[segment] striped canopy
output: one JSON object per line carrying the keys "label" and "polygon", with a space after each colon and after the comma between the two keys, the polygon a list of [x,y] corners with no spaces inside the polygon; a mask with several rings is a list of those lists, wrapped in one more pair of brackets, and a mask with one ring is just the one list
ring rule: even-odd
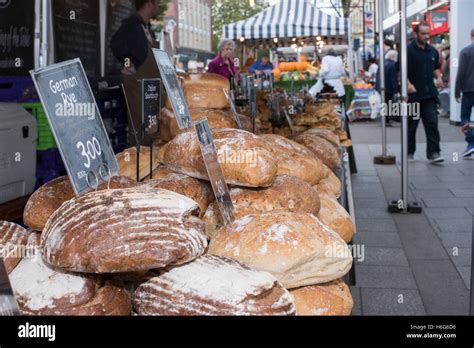
{"label": "striped canopy", "polygon": [[228,39],[238,40],[243,37],[251,40],[281,38],[296,38],[316,36],[343,36],[348,34],[348,23],[346,19],[329,15],[317,9],[307,0],[280,0],[280,2],[266,9],[253,17],[223,26],[223,36]]}

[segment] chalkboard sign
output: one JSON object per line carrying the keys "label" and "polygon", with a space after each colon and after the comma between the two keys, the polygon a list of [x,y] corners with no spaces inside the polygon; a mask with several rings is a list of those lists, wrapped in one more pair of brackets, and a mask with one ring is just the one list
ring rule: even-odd
{"label": "chalkboard sign", "polygon": [[195,128],[200,144],[202,155],[213,190],[222,216],[226,225],[234,221],[234,216],[233,212],[234,210],[227,184],[226,184],[222,170],[218,160],[217,153],[213,141],[212,135],[206,118],[195,123]]}
{"label": "chalkboard sign", "polygon": [[158,125],[158,120],[157,118],[160,111],[160,103],[161,79],[142,79],[142,123],[144,131],[148,134],[155,134],[159,132]]}
{"label": "chalkboard sign", "polygon": [[182,90],[177,78],[174,66],[167,52],[157,49],[153,49],[154,56],[157,64],[168,96],[171,101],[172,105],[177,121],[179,128],[181,129],[190,128],[192,121],[187,104]]}
{"label": "chalkboard sign", "polygon": [[56,0],[52,0],[53,22],[53,26],[56,62],[61,62],[71,59],[80,58],[83,63],[87,76],[96,79],[100,78],[101,72],[100,33],[100,20],[99,5],[100,1],[94,0],[76,0],[72,1]]}
{"label": "chalkboard sign", "polygon": [[3,258],[0,258],[0,316],[15,316],[20,314],[18,307],[8,276],[7,271],[6,271]]}
{"label": "chalkboard sign", "polygon": [[52,130],[76,195],[96,187],[99,183],[107,180],[112,176],[118,174],[118,166],[100,114],[82,65],[80,59],[75,59],[30,72],[32,76]]}
{"label": "chalkboard sign", "polygon": [[105,73],[106,76],[119,76],[122,69],[122,65],[113,54],[110,45],[112,36],[118,31],[121,26],[123,21],[135,13],[135,0],[108,0],[107,3],[106,37],[106,42]]}
{"label": "chalkboard sign", "polygon": [[239,129],[243,129],[241,121],[238,113],[237,112],[233,98],[232,98],[230,93],[224,88],[223,91],[228,101],[229,105],[231,109],[231,113],[235,122],[236,122],[238,130]]}
{"label": "chalkboard sign", "polygon": [[5,0],[0,0],[0,76],[28,76],[28,71],[34,68],[34,41],[35,19],[35,0],[25,0],[21,1]]}

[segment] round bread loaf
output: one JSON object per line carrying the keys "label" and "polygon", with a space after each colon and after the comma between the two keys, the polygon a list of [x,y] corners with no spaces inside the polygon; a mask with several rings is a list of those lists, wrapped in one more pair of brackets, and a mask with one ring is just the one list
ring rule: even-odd
{"label": "round bread loaf", "polygon": [[186,197],[167,190],[143,187],[133,189],[113,190],[94,192],[77,197],[64,203],[49,219],[42,236],[42,252],[44,260],[51,265],[70,271],[89,273],[113,273],[141,271],[189,262],[203,254],[207,246],[204,222],[190,214],[199,212],[197,203]]}
{"label": "round bread loaf", "polygon": [[[119,171],[120,175],[130,178],[136,181],[137,177],[137,150],[134,146],[116,155],[117,160],[119,167]],[[158,155],[158,148],[153,147],[152,160],[152,165],[150,169],[150,147],[140,146],[140,162],[139,164],[140,168],[139,172],[140,180],[142,180],[151,174],[149,173],[157,168],[159,164],[157,157]]]}
{"label": "round bread loaf", "polygon": [[338,135],[331,131],[326,129],[313,128],[311,129],[302,134],[307,134],[314,135],[318,136],[326,140],[332,144],[336,149],[339,149],[340,145],[340,141]]}
{"label": "round bread loaf", "polygon": [[[25,207],[23,216],[24,224],[33,230],[41,232],[44,228],[49,218],[53,213],[57,209],[65,202],[73,198],[75,194],[68,177],[66,175],[53,180],[42,186],[31,195]],[[103,183],[99,185],[98,190],[125,188],[134,187],[138,185],[137,182],[127,177],[117,176],[111,178],[109,182]]]}
{"label": "round bread loaf", "polygon": [[[265,141],[252,133],[235,129],[213,129],[212,134],[218,157],[227,184],[249,187],[266,187],[271,186],[277,171],[277,164],[269,144]],[[180,134],[160,149],[159,160],[172,170],[198,179],[209,180],[206,168],[203,160],[199,143],[196,132],[192,131]]]}
{"label": "round bread loaf", "polygon": [[322,283],[341,278],[350,270],[352,263],[352,255],[346,244],[336,233],[331,230],[312,214],[281,212],[272,212],[255,215],[248,215],[235,221],[220,230],[211,241],[208,253],[212,254],[232,258],[237,260],[252,268],[273,274],[282,284],[286,289]]}
{"label": "round bread loaf", "polygon": [[214,195],[210,183],[205,181],[193,178],[183,174],[173,173],[155,180],[147,181],[146,185],[150,187],[164,189],[181,194],[189,198],[198,203],[202,215],[205,213],[210,203],[214,201]]}
{"label": "round bread loaf", "polygon": [[338,167],[340,163],[340,159],[338,151],[333,145],[326,140],[317,136],[309,134],[302,134],[294,138],[296,142],[305,146],[309,149],[327,166],[334,171]]}
{"label": "round bread loaf", "polygon": [[[302,213],[310,213],[316,215],[319,213],[320,205],[318,193],[307,183],[295,177],[283,176],[277,176],[273,185],[268,188],[255,189],[233,188],[229,191],[234,207],[234,217],[241,217],[251,214],[273,211],[288,211]],[[207,210],[203,219],[206,225],[206,230],[207,236],[211,239],[224,224],[218,208],[217,203],[212,203]]]}
{"label": "round bread loaf", "polygon": [[252,315],[295,315],[295,309],[290,295],[271,274],[251,269],[234,260],[213,256],[206,255],[188,264],[174,268],[140,286],[135,293],[133,301],[134,308],[139,315],[181,316],[200,315],[222,316],[227,315],[247,316]]}
{"label": "round bread loaf", "polygon": [[323,167],[323,163],[308,148],[282,136],[272,134],[259,136],[269,142],[273,150],[273,152],[278,164],[278,175],[284,175],[295,176],[312,185],[316,184],[326,176]]}
{"label": "round bread loaf", "polygon": [[35,250],[30,247],[35,240],[36,234],[28,231],[22,227],[14,223],[5,221],[0,221],[0,256],[2,257],[7,273],[14,269],[24,256],[30,256],[35,254]]}
{"label": "round bread loaf", "polygon": [[[228,101],[222,89],[230,90],[230,83],[228,79],[220,75],[211,73],[207,73],[205,74],[189,74],[184,80],[184,87],[183,85],[184,95],[189,109],[201,108],[224,109],[228,107]],[[172,109],[171,101],[167,98],[166,106],[168,109]]]}
{"label": "round bread loaf", "polygon": [[353,300],[349,288],[342,280],[339,279],[328,283],[307,286],[291,290],[290,293],[293,297],[296,307],[297,315],[306,316],[347,316],[351,315],[353,304]]}
{"label": "round bread loaf", "polygon": [[348,213],[339,203],[332,195],[325,193],[320,193],[321,207],[319,215],[320,220],[331,229],[335,232],[347,243],[351,241],[353,237],[354,229],[353,221],[351,217]]}
{"label": "round bread loaf", "polygon": [[326,193],[331,195],[338,199],[340,197],[341,193],[341,182],[334,172],[330,170],[330,169],[326,167],[327,169],[327,177],[323,179],[316,185],[314,187],[318,192],[322,193]]}

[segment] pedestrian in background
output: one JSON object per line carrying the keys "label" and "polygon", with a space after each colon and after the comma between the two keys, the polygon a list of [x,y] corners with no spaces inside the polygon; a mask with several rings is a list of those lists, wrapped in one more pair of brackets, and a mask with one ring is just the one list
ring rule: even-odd
{"label": "pedestrian in background", "polygon": [[236,47],[234,41],[227,39],[223,39],[219,45],[219,50],[218,54],[209,64],[208,69],[208,73],[213,73],[218,74],[225,77],[230,80],[231,78],[236,76],[238,73],[237,67],[235,66],[234,59],[234,51]]}
{"label": "pedestrian in background", "polygon": [[457,103],[461,102],[461,121],[466,133],[466,140],[468,145],[463,154],[463,158],[470,158],[474,153],[474,129],[469,127],[469,123],[471,119],[472,110],[474,106],[474,28],[471,31],[471,36],[472,44],[466,47],[460,52],[459,61],[459,67],[456,81],[455,92],[455,96]]}
{"label": "pedestrian in background", "polygon": [[[409,161],[415,161],[416,143],[416,133],[420,118],[423,123],[427,140],[427,157],[430,162],[434,164],[444,162],[444,159],[441,155],[440,140],[440,134],[438,126],[438,112],[439,96],[438,91],[443,85],[439,52],[432,46],[428,44],[430,37],[430,28],[427,23],[423,22],[415,26],[414,34],[415,36],[408,46],[407,50],[408,72],[408,94],[410,103],[419,103],[420,115],[409,115],[408,120],[408,145]],[[433,80],[436,78],[436,86]],[[409,108],[413,111],[417,108]]]}

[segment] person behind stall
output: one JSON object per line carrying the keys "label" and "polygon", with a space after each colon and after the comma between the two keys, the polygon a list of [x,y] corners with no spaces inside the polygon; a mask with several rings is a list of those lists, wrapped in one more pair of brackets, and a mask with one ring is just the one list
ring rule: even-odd
{"label": "person behind stall", "polygon": [[218,54],[209,64],[208,69],[208,73],[213,73],[218,74],[225,77],[230,80],[233,76],[234,77],[238,75],[238,70],[234,63],[234,58],[233,54],[236,47],[234,41],[227,39],[223,39],[218,46],[219,50]]}
{"label": "person behind stall", "polygon": [[[114,55],[122,64],[122,74],[125,91],[131,114],[128,120],[129,126],[128,141],[130,146],[137,146],[135,134],[132,130],[136,131],[139,138],[142,130],[142,94],[141,81],[145,78],[157,78],[160,76],[158,68],[153,55],[152,49],[158,47],[154,33],[151,29],[150,21],[158,15],[159,7],[159,0],[135,0],[135,3],[137,12],[123,21],[121,26],[111,39],[110,47]],[[144,137],[147,143],[150,141],[150,137]]]}
{"label": "person behind stall", "polygon": [[463,153],[463,158],[470,158],[474,153],[474,129],[468,127],[471,120],[471,116],[474,105],[474,28],[471,31],[471,36],[472,44],[461,50],[459,57],[459,66],[456,80],[455,91],[456,102],[461,103],[461,121],[466,133],[466,141],[468,145],[466,149]]}
{"label": "person behind stall", "polygon": [[373,57],[368,60],[368,64],[369,66],[367,71],[365,71],[365,78],[366,78],[368,82],[373,83],[377,80],[376,79],[378,71],[378,67],[377,60]]}
{"label": "person behind stall", "polygon": [[[396,101],[396,96],[399,92],[399,87],[398,68],[397,69],[398,62],[398,52],[394,50],[390,50],[386,52],[385,57],[384,69],[385,77],[385,101],[388,112],[390,109],[388,106]],[[386,126],[391,126],[391,121],[400,121],[398,117],[393,116],[388,113],[386,116]],[[380,92],[380,75],[378,72],[376,82],[376,89]]]}
{"label": "person behind stall", "polygon": [[334,49],[330,48],[326,54],[323,58],[321,62],[320,77],[323,78],[324,82],[326,88],[322,91],[323,93],[327,90],[333,89],[336,93],[338,97],[342,97],[345,95],[345,91],[343,83],[341,79],[346,74],[343,61],[340,57],[337,57]]}
{"label": "person behind stall", "polygon": [[260,75],[265,72],[272,71],[274,67],[272,63],[270,61],[269,56],[267,52],[260,52],[259,57],[259,59],[253,64],[249,67],[248,72],[253,74]]}
{"label": "person behind stall", "polygon": [[[443,86],[440,59],[438,51],[432,46],[428,44],[430,37],[430,28],[427,23],[423,22],[415,26],[414,33],[414,39],[408,44],[407,51],[408,73],[408,91],[409,103],[414,106],[419,106],[419,115],[409,115],[408,120],[408,158],[411,162],[415,161],[414,155],[416,151],[416,133],[420,118],[423,123],[427,140],[427,150],[426,155],[431,164],[441,163],[445,161],[441,154],[440,142],[441,142],[438,124],[438,107],[439,99],[438,88]],[[433,79],[436,78],[436,86]]]}

